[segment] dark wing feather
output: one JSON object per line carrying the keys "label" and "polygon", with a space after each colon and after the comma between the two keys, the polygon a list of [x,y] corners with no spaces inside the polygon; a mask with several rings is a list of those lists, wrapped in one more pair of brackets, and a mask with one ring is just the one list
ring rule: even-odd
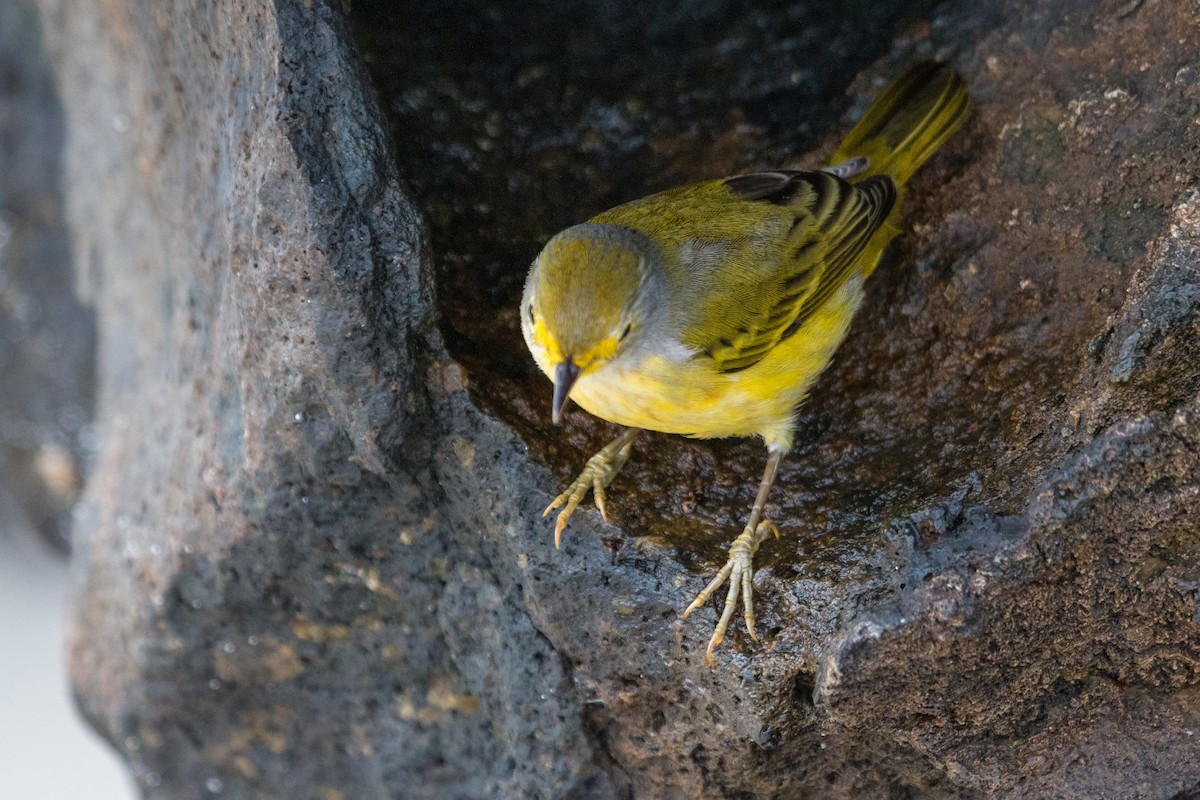
{"label": "dark wing feather", "polygon": [[793,170],[782,170],[780,171],[752,173],[725,179],[724,184],[727,188],[742,199],[753,201],[760,200],[777,205],[785,205],[801,187],[797,177],[804,174]]}
{"label": "dark wing feather", "polygon": [[743,199],[785,207],[795,215],[781,248],[791,252],[773,284],[761,288],[773,301],[758,318],[730,335],[723,335],[703,350],[716,362],[719,370],[730,372],[748,368],[763,358],[773,347],[800,329],[808,318],[850,277],[858,260],[876,232],[886,220],[896,198],[895,184],[886,176],[875,176],[853,185],[828,172],[779,171],[737,176],[726,180],[724,185]]}

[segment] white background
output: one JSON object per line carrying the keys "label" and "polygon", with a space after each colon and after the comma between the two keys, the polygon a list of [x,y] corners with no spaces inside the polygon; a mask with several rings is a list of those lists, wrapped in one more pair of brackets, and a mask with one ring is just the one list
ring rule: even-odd
{"label": "white background", "polygon": [[64,666],[67,565],[24,528],[19,519],[14,520],[10,508],[0,508],[0,797],[4,800],[129,800],[137,796],[125,771],[108,744],[85,727],[68,693]]}

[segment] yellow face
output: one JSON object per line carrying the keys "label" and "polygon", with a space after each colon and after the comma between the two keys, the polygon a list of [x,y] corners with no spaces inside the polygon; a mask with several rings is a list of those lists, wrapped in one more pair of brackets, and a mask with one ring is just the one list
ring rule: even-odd
{"label": "yellow face", "polygon": [[621,343],[631,326],[626,326],[625,330],[613,332],[588,347],[575,350],[564,348],[559,339],[547,324],[545,317],[536,312],[536,303],[526,312],[528,329],[527,342],[533,354],[545,373],[552,376],[554,367],[569,360],[577,367],[582,375],[589,374],[610,361],[618,353]]}
{"label": "yellow face", "polygon": [[522,313],[522,326],[528,346],[544,372],[552,376],[557,365],[571,362],[583,376],[593,372],[617,356],[625,339],[634,327],[631,312],[643,279],[641,257],[622,242],[600,236],[588,235],[594,226],[578,226],[551,240],[539,255],[530,271]]}
{"label": "yellow face", "polygon": [[578,379],[594,373],[620,356],[630,333],[637,327],[635,316],[638,298],[646,277],[646,261],[629,239],[630,232],[613,226],[587,224],[568,229],[551,240],[539,255],[530,270],[521,311],[523,332],[528,346],[542,371],[554,381],[553,419],[559,421],[567,397]]}

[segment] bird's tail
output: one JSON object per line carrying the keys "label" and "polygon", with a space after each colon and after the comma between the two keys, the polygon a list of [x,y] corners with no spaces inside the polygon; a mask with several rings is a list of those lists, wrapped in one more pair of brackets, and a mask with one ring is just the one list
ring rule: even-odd
{"label": "bird's tail", "polygon": [[970,113],[972,104],[961,78],[951,67],[927,61],[917,65],[886,87],[841,144],[829,162],[834,167],[865,158],[866,164],[853,172],[849,180],[856,183],[870,176],[887,174],[900,186],[960,127]]}

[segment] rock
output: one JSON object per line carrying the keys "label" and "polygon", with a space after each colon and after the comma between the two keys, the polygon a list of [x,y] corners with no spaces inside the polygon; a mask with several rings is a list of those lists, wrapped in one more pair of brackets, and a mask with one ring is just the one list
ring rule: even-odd
{"label": "rock", "polygon": [[31,3],[22,0],[0,6],[0,172],[0,384],[0,516],[19,515],[59,549],[66,549],[71,522],[69,511],[82,489],[84,465],[91,455],[95,336],[93,311],[79,296],[90,293],[85,277],[74,273],[69,235],[64,217],[60,164],[64,121],[50,63],[44,50],[37,12]]}
{"label": "rock", "polygon": [[432,317],[426,246],[414,209],[401,192],[340,12],[326,5],[245,4],[235,13],[199,7],[162,16],[151,3],[128,3],[86,13],[72,3],[47,2],[41,7],[68,112],[69,207],[80,260],[92,270],[100,335],[99,454],[79,515],[75,539],[79,571],[69,669],[84,712],[129,760],[145,796],[457,797],[524,794],[527,786],[579,792],[607,785],[560,660],[514,599],[500,592],[470,550],[478,536],[447,523],[431,455],[448,434],[433,404],[467,406],[452,380],[450,398],[432,398],[424,382],[441,349]]}
{"label": "rock", "polygon": [[[1196,731],[1200,369],[1197,86],[1192,74],[1199,19],[1187,2],[951,4],[903,17],[900,4],[863,6],[854,16],[694,2],[672,13],[599,4],[538,10],[360,6],[353,21],[392,134],[390,143],[340,5],[243,2],[236,11],[162,9],[143,0],[116,0],[100,11],[59,0],[38,0],[67,116],[67,206],[77,270],[87,274],[98,322],[97,454],[74,530],[78,574],[70,674],[88,717],[127,756],[147,798],[226,797],[1175,797],[1200,790]],[[958,64],[979,104],[975,120],[916,179],[895,258],[875,275],[851,336],[801,412],[799,437],[769,508],[785,537],[764,549],[757,586],[761,646],[735,633],[710,669],[702,656],[716,609],[679,619],[746,514],[763,458],[761,444],[646,437],[609,494],[614,527],[577,513],[558,552],[540,509],[611,431],[577,413],[561,431],[547,424],[548,388],[521,347],[514,304],[528,262],[545,236],[606,206],[676,181],[797,160],[799,151],[828,149],[881,82],[911,61],[936,55]],[[811,69],[816,52],[836,54],[845,68]]]}

